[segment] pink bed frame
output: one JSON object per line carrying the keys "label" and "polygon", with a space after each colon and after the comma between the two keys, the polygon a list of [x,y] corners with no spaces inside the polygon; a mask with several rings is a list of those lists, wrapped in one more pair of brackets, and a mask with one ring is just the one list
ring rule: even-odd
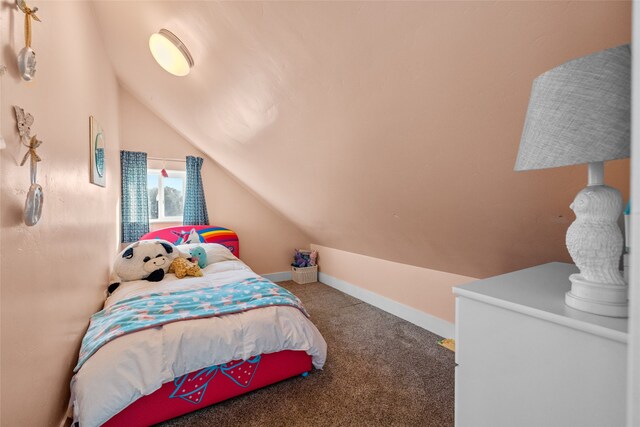
{"label": "pink bed frame", "polygon": [[[105,423],[102,427],[120,427],[149,426],[208,406],[307,372],[311,370],[311,357],[302,351],[286,351],[261,355],[250,383],[247,387],[242,387],[232,379],[218,371],[204,388],[201,400],[197,401],[200,397],[197,392],[187,396],[181,397],[174,394],[179,378],[165,384],[153,393],[137,400]],[[187,379],[197,379],[197,371],[187,375]],[[195,394],[193,400],[188,399]],[[232,362],[235,366],[238,362]]]}
{"label": "pink bed frame", "polygon": [[[121,427],[147,426],[167,420],[252,391],[297,375],[304,375],[312,369],[311,357],[306,352],[285,350],[275,353],[259,355],[246,361],[235,361],[222,365],[192,372],[166,383],[158,390],[137,400],[105,423],[105,427]],[[144,235],[141,240],[159,238],[175,243],[182,236],[194,229],[203,237],[206,243],[218,243],[226,246],[239,258],[239,243],[237,235],[232,231],[222,227],[206,226],[179,226],[158,230]]]}

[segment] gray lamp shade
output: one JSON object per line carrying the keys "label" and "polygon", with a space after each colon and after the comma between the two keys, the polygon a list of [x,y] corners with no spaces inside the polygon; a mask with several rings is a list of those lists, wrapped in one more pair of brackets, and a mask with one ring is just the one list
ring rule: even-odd
{"label": "gray lamp shade", "polygon": [[544,73],[534,80],[516,164],[514,170],[530,170],[625,158],[630,156],[630,109],[631,89],[630,85],[631,63],[631,47],[627,44],[602,51],[570,61]]}

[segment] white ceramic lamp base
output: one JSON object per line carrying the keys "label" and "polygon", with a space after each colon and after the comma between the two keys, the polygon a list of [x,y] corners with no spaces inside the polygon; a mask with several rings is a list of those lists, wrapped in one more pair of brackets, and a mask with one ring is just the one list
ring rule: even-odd
{"label": "white ceramic lamp base", "polygon": [[565,297],[565,303],[572,308],[600,315],[616,317],[628,317],[628,287],[619,269],[623,246],[623,237],[617,223],[622,211],[622,198],[619,191],[603,184],[603,162],[589,163],[589,185],[578,193],[570,208],[576,213],[576,220],[570,225],[566,237],[567,248],[580,273],[570,276],[572,287]]}
{"label": "white ceramic lamp base", "polygon": [[591,282],[587,280],[580,274],[574,274],[569,277],[572,284],[571,289],[565,296],[565,302],[568,306],[578,310],[600,315],[615,317],[628,317],[627,286],[604,284]]}

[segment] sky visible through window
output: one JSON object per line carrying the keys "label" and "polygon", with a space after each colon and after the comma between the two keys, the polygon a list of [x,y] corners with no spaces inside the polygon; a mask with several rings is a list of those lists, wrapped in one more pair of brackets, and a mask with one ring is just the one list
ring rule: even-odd
{"label": "sky visible through window", "polygon": [[185,178],[184,172],[172,171],[167,171],[170,177],[162,177],[159,171],[149,170],[147,177],[147,185],[149,200],[149,220],[161,220],[166,219],[177,220],[181,220],[183,213]]}

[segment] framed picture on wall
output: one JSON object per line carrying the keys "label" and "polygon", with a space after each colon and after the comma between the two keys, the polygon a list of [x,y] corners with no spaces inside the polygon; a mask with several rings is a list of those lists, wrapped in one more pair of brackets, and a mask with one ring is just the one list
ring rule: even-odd
{"label": "framed picture on wall", "polygon": [[102,127],[98,123],[96,119],[92,116],[90,116],[90,178],[90,182],[99,186],[106,187],[105,139]]}

